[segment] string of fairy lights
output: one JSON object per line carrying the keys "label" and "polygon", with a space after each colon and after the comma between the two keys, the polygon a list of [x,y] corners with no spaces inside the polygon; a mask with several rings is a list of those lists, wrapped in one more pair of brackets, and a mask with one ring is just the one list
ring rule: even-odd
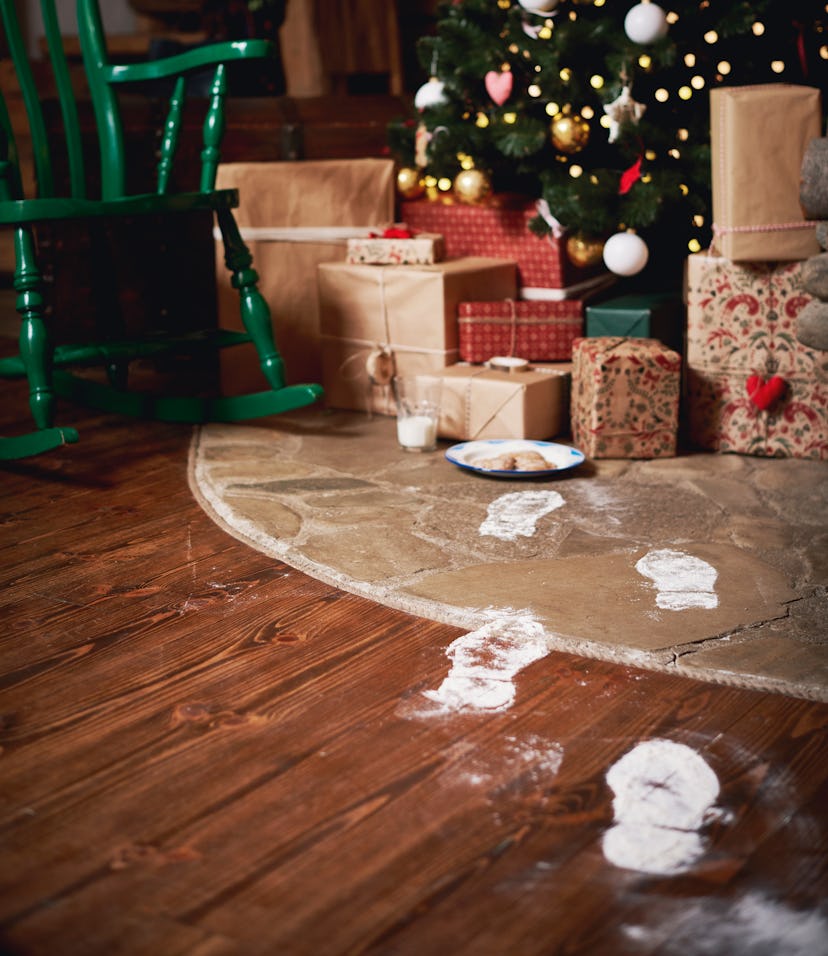
{"label": "string of fairy lights", "polygon": [[[773,47],[779,28],[765,16],[775,0],[752,4],[706,0],[677,0],[665,9],[653,0],[621,5],[618,0],[456,0],[443,6],[444,19],[435,36],[421,40],[421,57],[428,57],[431,76],[415,94],[416,126],[412,161],[399,168],[398,191],[405,199],[424,195],[435,201],[485,202],[513,172],[522,183],[533,176],[553,215],[536,221],[539,233],[559,226],[572,231],[571,255],[586,261],[604,255],[614,244],[624,252],[610,267],[622,274],[636,274],[647,262],[648,248],[639,235],[666,213],[690,217],[680,225],[686,252],[701,250],[710,230],[707,100],[711,86],[750,83],[757,73],[771,81],[801,82],[804,64],[790,59],[803,54],[805,34],[817,69],[828,66],[828,3],[821,1],[790,51]],[[750,39],[763,42],[762,53],[770,51],[769,61],[754,65]],[[734,25],[732,13],[737,8],[742,21]]]}

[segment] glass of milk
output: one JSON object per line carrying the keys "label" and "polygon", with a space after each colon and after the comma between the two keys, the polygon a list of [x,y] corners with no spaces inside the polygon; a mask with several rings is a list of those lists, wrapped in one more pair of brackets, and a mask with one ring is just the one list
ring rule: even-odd
{"label": "glass of milk", "polygon": [[440,409],[442,379],[432,376],[421,375],[417,376],[398,376],[393,379],[393,385],[397,417],[397,435],[399,446],[404,450],[410,452],[422,452],[435,450],[437,446],[437,437]]}

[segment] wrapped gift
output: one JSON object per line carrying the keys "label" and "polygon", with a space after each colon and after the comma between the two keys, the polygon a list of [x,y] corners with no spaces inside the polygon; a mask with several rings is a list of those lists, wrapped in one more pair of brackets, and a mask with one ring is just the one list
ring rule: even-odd
{"label": "wrapped gift", "polygon": [[578,339],[573,346],[571,420],[574,443],[588,456],[594,458],[653,458],[674,456],[676,452],[681,371],[681,356],[655,339],[612,337]]}
{"label": "wrapped gift", "polygon": [[702,253],[688,257],[686,298],[688,310],[685,401],[689,438],[695,444],[706,449],[756,455],[828,459],[828,353],[808,349],[796,339],[797,315],[812,298],[802,288],[803,262],[739,263]]}
{"label": "wrapped gift", "polygon": [[322,380],[329,406],[394,414],[390,385],[390,374],[413,375],[436,372],[457,361],[458,335],[456,312],[459,302],[481,291],[493,298],[506,298],[516,294],[516,263],[500,259],[469,257],[429,265],[389,266],[336,263],[320,264],[318,278],[322,356]]}
{"label": "wrapped gift", "polygon": [[821,136],[821,112],[820,91],[816,88],[784,84],[769,84],[752,86],[715,88],[710,93],[713,233],[717,252],[729,259],[740,261],[771,261],[804,259],[819,252],[814,223],[805,221],[799,198],[802,159],[809,140]]}
{"label": "wrapped gift", "polygon": [[566,235],[540,237],[529,231],[528,224],[538,213],[535,202],[499,196],[497,201],[487,205],[444,204],[427,200],[405,201],[401,202],[401,216],[410,228],[444,235],[446,256],[450,258],[468,256],[498,257],[516,261],[518,265],[518,281],[523,298],[562,298],[570,294],[577,297],[584,283],[604,271],[601,266],[581,267],[574,265],[566,254]]}
{"label": "wrapped gift", "polygon": [[462,440],[505,438],[544,440],[568,430],[568,420],[571,366],[568,362],[555,365],[530,365],[519,371],[511,372],[464,364],[456,364],[443,370],[440,374],[443,381],[440,418],[438,432],[441,437]]}
{"label": "wrapped gift", "polygon": [[[228,163],[219,167],[217,182],[219,188],[238,188],[241,204],[235,214],[242,236],[253,256],[253,266],[259,275],[259,288],[270,306],[276,343],[284,359],[288,384],[320,380],[322,376],[316,269],[320,262],[344,260],[348,236],[367,236],[377,224],[394,220],[394,164],[388,159],[359,159],[291,162]],[[253,345],[223,350],[221,360],[222,387],[227,394],[247,391],[261,376]],[[223,327],[241,329],[237,292],[230,286],[230,277],[222,264],[217,270],[219,318]],[[216,242],[217,257],[223,258],[223,244]]]}
{"label": "wrapped gift", "polygon": [[684,308],[680,296],[669,293],[653,293],[649,294],[631,294],[620,296],[586,307],[585,320],[585,333],[587,337],[599,337],[614,336],[657,339],[676,351],[683,352]]}
{"label": "wrapped gift", "polygon": [[501,301],[477,301],[460,303],[458,310],[459,355],[462,362],[483,363],[495,356],[517,356],[532,361],[568,361],[571,357],[573,340],[583,334],[584,302],[578,299],[568,299],[557,301],[516,301],[512,299]]}
{"label": "wrapped gift", "polygon": [[445,245],[443,237],[436,234],[416,232],[409,229],[403,224],[372,231],[369,236],[349,238],[347,242],[346,262],[351,263],[400,265],[405,264],[432,264],[445,259]]}

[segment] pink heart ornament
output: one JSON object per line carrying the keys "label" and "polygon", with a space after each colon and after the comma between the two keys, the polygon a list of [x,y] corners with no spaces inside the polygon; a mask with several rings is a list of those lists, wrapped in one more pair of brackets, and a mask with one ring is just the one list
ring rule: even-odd
{"label": "pink heart ornament", "polygon": [[769,408],[784,395],[786,388],[786,382],[781,376],[775,375],[766,381],[759,374],[753,374],[747,378],[746,388],[750,401],[758,408],[763,411]]}
{"label": "pink heart ornament", "polygon": [[503,105],[511,94],[513,86],[513,74],[508,71],[489,71],[485,76],[485,87],[487,92],[493,101],[499,106]]}

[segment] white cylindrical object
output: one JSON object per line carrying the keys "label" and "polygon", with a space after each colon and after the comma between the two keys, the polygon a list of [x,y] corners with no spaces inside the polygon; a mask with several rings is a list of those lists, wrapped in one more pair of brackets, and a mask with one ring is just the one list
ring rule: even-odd
{"label": "white cylindrical object", "polygon": [[529,362],[525,359],[513,356],[495,356],[488,360],[487,365],[492,369],[501,371],[514,372],[526,371],[529,367]]}
{"label": "white cylindrical object", "polygon": [[437,430],[437,423],[433,417],[426,415],[414,415],[406,417],[397,417],[397,435],[399,444],[406,449],[416,449],[420,450],[431,449],[436,446]]}

